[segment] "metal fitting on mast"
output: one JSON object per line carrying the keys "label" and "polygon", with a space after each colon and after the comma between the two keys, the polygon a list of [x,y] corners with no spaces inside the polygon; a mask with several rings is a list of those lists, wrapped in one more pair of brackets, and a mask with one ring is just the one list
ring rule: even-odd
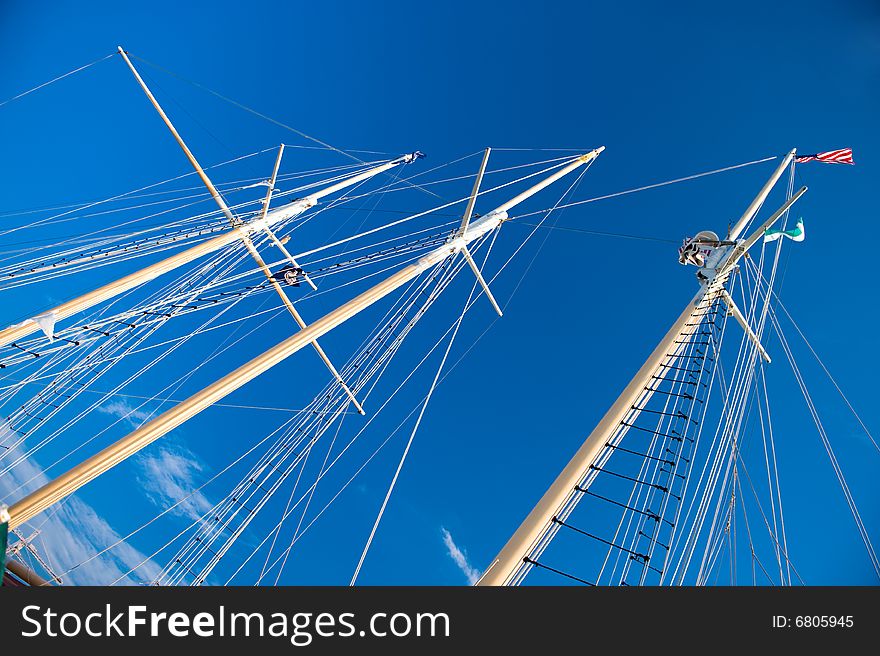
{"label": "metal fitting on mast", "polygon": [[412,163],[419,159],[427,157],[423,152],[417,150],[411,153],[406,154],[394,161],[397,162],[401,162],[407,164]]}

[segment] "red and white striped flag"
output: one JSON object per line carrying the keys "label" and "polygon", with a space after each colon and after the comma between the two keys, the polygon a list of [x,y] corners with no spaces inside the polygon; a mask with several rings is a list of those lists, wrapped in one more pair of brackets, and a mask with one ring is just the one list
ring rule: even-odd
{"label": "red and white striped flag", "polygon": [[811,161],[818,161],[827,163],[854,164],[852,151],[851,147],[842,149],[819,153],[811,155],[796,156],[795,161],[798,163],[803,163]]}

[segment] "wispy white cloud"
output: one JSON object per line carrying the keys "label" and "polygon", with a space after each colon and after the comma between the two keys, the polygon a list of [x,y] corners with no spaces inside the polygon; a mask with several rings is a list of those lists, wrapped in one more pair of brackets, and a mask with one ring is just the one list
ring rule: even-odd
{"label": "wispy white cloud", "polygon": [[146,411],[135,407],[126,401],[122,400],[115,400],[98,407],[98,411],[127,421],[133,426],[138,426],[152,417],[152,413]]}
{"label": "wispy white cloud", "polygon": [[180,444],[173,446],[161,446],[138,457],[138,464],[142,471],[138,478],[142,488],[153,503],[163,509],[183,501],[175,507],[174,512],[196,520],[214,505],[200,492],[193,492],[198,486],[198,475],[203,470],[203,466],[194,454]]}
{"label": "wispy white cloud", "polygon": [[[158,446],[142,454],[136,460],[141,471],[138,477],[138,482],[150,501],[162,509],[174,506],[173,512],[196,520],[213,506],[203,494],[192,491],[198,486],[197,479],[204,466],[191,451],[178,443],[172,446]],[[130,423],[134,427],[138,427],[151,418],[155,414],[142,408],[137,408],[125,400],[117,399],[98,407],[99,411]]]}
{"label": "wispy white cloud", "polygon": [[[27,538],[39,531],[33,543],[50,566],[59,574],[73,568],[71,572],[62,576],[63,582],[85,585],[105,585],[121,577],[123,581],[131,583],[147,583],[158,574],[159,568],[139,551],[124,542],[120,542],[120,535],[89,505],[74,495],[20,527],[21,534]],[[0,479],[0,499],[8,503],[34,490],[49,481],[39,464],[32,458],[26,458]],[[11,433],[8,427],[0,421],[0,441]],[[92,558],[96,553],[118,542],[117,546],[100,556]],[[7,456],[16,461],[22,453],[17,449]],[[15,499],[7,498],[15,490]]]}
{"label": "wispy white cloud", "polygon": [[469,563],[466,553],[456,545],[449,531],[445,528],[441,527],[442,537],[449,556],[465,576],[469,584],[473,585],[480,578],[480,572]]}

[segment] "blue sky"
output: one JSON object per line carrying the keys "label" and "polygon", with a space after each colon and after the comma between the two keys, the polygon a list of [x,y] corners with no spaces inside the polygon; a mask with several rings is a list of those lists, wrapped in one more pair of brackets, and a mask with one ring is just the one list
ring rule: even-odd
{"label": "blue sky", "polygon": [[[30,3],[7,0],[0,9],[0,100],[113,51],[117,45],[334,145],[396,153],[422,149],[432,166],[485,148],[607,148],[577,192],[585,198],[800,149],[804,153],[852,145],[856,167],[802,166],[798,181],[811,187],[800,208],[809,229],[808,240],[790,251],[782,298],[870,427],[879,425],[873,380],[878,363],[872,232],[877,214],[877,114],[880,91],[880,10],[873,2],[740,2],[733,6],[636,2],[486,3],[179,3],[59,2],[37,12]],[[467,568],[484,568],[694,292],[691,274],[676,263],[677,240],[706,227],[720,232],[739,215],[773,168],[767,164],[693,182],[571,209],[558,216],[559,225],[655,237],[672,242],[619,239],[561,232],[538,236],[519,262],[537,258],[499,322],[485,303],[468,315],[453,358],[491,324],[491,330],[437,391],[363,571],[361,583],[466,583]],[[0,109],[4,212],[100,198],[187,171],[186,163],[118,59],[113,59]],[[805,411],[793,380],[780,371],[779,417],[792,417],[781,467],[791,524],[806,536],[791,552],[803,575],[813,583],[876,583],[813,429],[794,418]],[[208,164],[296,138],[153,69],[147,71],[194,151]],[[298,570],[295,582],[347,583],[403,446],[400,440],[360,481],[319,539],[302,546],[322,567]],[[873,536],[880,528],[875,480],[880,456],[865,443],[840,400],[824,387],[820,408]],[[218,409],[144,457],[197,463],[184,476],[215,468],[237,445],[235,424],[264,420],[230,419]],[[120,533],[127,531],[130,506],[148,508],[141,482],[152,460],[141,460],[80,494]],[[32,298],[14,293],[0,307],[4,325],[29,315]],[[289,369],[273,372],[240,394],[244,400],[289,382]],[[496,294],[506,303],[520,279],[516,272],[498,280]],[[504,236],[508,253],[528,229],[511,225]],[[66,293],[43,289],[42,308]],[[450,540],[466,554],[467,564],[450,556]],[[127,491],[125,497],[106,494],[113,484]],[[343,352],[352,336],[331,342]]]}

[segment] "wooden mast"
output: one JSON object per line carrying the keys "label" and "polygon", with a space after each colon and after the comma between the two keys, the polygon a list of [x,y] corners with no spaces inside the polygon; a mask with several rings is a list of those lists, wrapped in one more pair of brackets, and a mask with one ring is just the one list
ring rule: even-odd
{"label": "wooden mast", "polygon": [[279,363],[328,332],[423,273],[459,252],[469,244],[493,231],[509,218],[508,210],[598,156],[600,150],[595,150],[574,159],[551,175],[506,203],[469,224],[466,231],[352,299],[290,337],[140,427],[9,507],[10,530],[26,522],[137,452]]}
{"label": "wooden mast", "polygon": [[[485,586],[508,585],[518,583],[553,537],[553,518],[560,518],[573,507],[572,502],[579,486],[619,426],[651,395],[650,379],[657,369],[672,362],[683,347],[682,341],[695,330],[696,320],[724,291],[724,284],[738,261],[752,245],[760,239],[765,229],[775,223],[807,190],[803,187],[749,237],[728,247],[711,273],[712,278],[705,282],[630,382],[535,506],[490,564],[476,585]],[[737,223],[731,235],[736,239],[764,202],[775,184],[791,161],[796,151],[793,150],[784,157],[782,162]]]}

